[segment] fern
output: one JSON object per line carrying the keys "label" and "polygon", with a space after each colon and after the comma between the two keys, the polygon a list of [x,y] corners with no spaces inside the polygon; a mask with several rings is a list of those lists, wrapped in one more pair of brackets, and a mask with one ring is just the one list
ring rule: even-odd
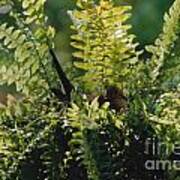
{"label": "fern", "polygon": [[[5,66],[2,66],[1,70],[2,82],[0,83],[6,83],[9,85],[13,84],[15,81],[16,85],[17,91],[22,91],[23,88],[23,93],[28,94],[29,94],[28,83],[32,81],[32,83],[36,83],[37,85],[38,77],[34,77],[34,81],[33,79],[33,75],[36,74],[39,67],[39,63],[32,55],[29,50],[34,48],[32,43],[31,43],[27,41],[26,40],[27,37],[20,32],[22,31],[16,30],[12,27],[7,27],[7,25],[3,24],[0,29],[1,33],[1,39],[4,39],[4,45],[9,49],[15,50],[14,55],[15,61],[10,63],[10,67]],[[19,69],[20,66],[24,66],[24,68]],[[6,74],[3,73],[7,72],[6,73]]]}
{"label": "fern", "polygon": [[148,64],[148,71],[150,76],[149,86],[151,86],[152,92],[150,92],[149,96],[154,97],[148,102],[152,107],[147,109],[147,119],[149,119],[160,138],[162,138],[169,143],[174,143],[174,139],[178,140],[178,136],[180,131],[179,126],[179,85],[180,81],[179,80],[179,60],[180,56],[179,52],[180,34],[180,14],[179,10],[180,6],[180,1],[176,0],[170,9],[168,14],[165,14],[164,18],[165,22],[164,21],[163,31],[160,35],[155,42],[155,45],[146,47],[152,54],[152,56]]}
{"label": "fern", "polygon": [[92,1],[79,1],[80,10],[75,10],[72,12],[70,12],[73,22],[72,29],[77,33],[70,38],[74,41],[70,44],[78,50],[73,54],[77,59],[74,63],[75,67],[84,71],[83,75],[78,77],[79,82],[83,83],[85,89],[89,89],[92,91],[102,92],[105,87],[110,85],[115,84],[122,87],[127,85],[126,81],[130,80],[129,78],[133,71],[133,67],[136,63],[138,54],[135,50],[136,44],[133,43],[134,37],[133,35],[129,35],[128,32],[130,26],[126,24],[126,22],[130,15],[127,13],[131,8],[127,6],[123,6],[115,7],[111,1],[101,0],[97,5]]}
{"label": "fern", "polygon": [[[45,77],[44,66],[46,66],[48,62],[48,53],[47,55],[48,50],[47,37],[51,38],[52,31],[52,27],[47,27],[47,31],[46,33],[44,27],[42,28],[44,22],[46,21],[41,22],[41,27],[34,31],[30,26],[30,22],[28,22],[26,15],[34,19],[33,24],[35,24],[38,22],[33,18],[34,13],[38,16],[37,21],[42,15],[43,4],[42,1],[36,1],[37,7],[33,7],[35,1],[29,2],[31,1],[19,1],[24,9],[24,13],[22,14],[15,10],[11,12],[10,16],[13,17],[18,27],[17,28],[11,25],[5,23],[0,25],[0,40],[3,41],[4,48],[6,48],[9,52],[13,54],[11,61],[9,58],[7,65],[1,66],[1,80],[2,78],[1,84],[7,83],[9,85],[15,83],[17,91],[21,91],[23,93],[27,95],[31,92],[33,95],[33,91],[37,91],[37,89],[44,89],[40,87],[46,87],[45,89],[48,89],[47,78]],[[30,88],[33,83],[35,85],[32,87],[38,87],[35,89]],[[26,11],[34,12],[30,14]],[[41,38],[41,43],[39,43]]]}
{"label": "fern", "polygon": [[[47,95],[52,82],[54,81],[56,77],[54,72],[53,72],[48,52],[50,46],[54,46],[49,42],[54,36],[54,29],[50,26],[46,26],[46,19],[44,15],[44,10],[42,1],[37,2],[33,1],[27,5],[24,1],[18,1],[16,5],[13,0],[6,3],[10,3],[12,7],[11,13],[8,14],[8,17],[13,19],[8,24],[3,22],[0,26],[0,39],[3,50],[6,56],[3,61],[3,65],[0,67],[0,71],[1,85],[11,85],[15,86],[17,92],[19,92],[25,101],[35,101],[43,96]],[[32,14],[26,14],[26,11],[33,8],[34,3],[37,3],[37,6]],[[9,103],[10,107],[6,107],[6,110],[1,113],[10,115],[11,110],[7,109],[13,109]],[[34,21],[28,23],[26,19],[32,17]],[[37,21],[34,19],[34,15],[38,16]],[[17,105],[18,109],[19,107],[18,102],[11,105]],[[24,13],[21,12],[21,8],[23,8]],[[51,76],[47,77],[49,73]],[[0,110],[3,111],[3,109]]]}
{"label": "fern", "polygon": [[[179,14],[180,1],[176,0],[172,6],[169,11],[169,14],[165,14],[164,18],[165,22],[163,27],[163,31],[157,39],[154,46],[150,46],[146,48],[152,53],[152,57],[150,62],[148,63],[150,76],[152,81],[150,81],[150,83],[153,87],[159,91],[159,94],[157,98],[157,102],[162,101],[162,97],[166,96],[168,98],[173,100],[177,99],[178,102],[179,97],[176,96],[179,92],[179,57],[179,40],[180,30],[179,26],[180,22],[180,12]],[[167,115],[164,114],[162,118],[166,121],[171,124],[177,118],[175,117],[171,118]],[[167,103],[167,105],[164,101],[163,101],[164,106],[166,104],[166,109],[165,106],[163,108],[170,112],[172,107],[172,106],[171,102]],[[174,107],[173,106],[174,112],[178,109],[178,105]],[[160,121],[161,118],[157,116],[157,118]],[[175,104],[178,103],[177,101]]]}
{"label": "fern", "polygon": [[[108,104],[104,104],[104,106],[100,109],[96,98],[89,104],[86,98],[83,103],[80,107],[73,103],[71,109],[70,107],[67,113],[67,125],[74,129],[72,134],[72,138],[69,143],[70,143],[71,150],[72,156],[74,156],[77,158],[75,160],[86,167],[89,179],[95,180],[98,179],[105,179],[103,178],[112,179],[116,179],[116,173],[119,171],[118,166],[118,161],[111,170],[109,169],[113,160],[116,156],[113,158],[110,151],[107,147],[107,142],[113,146],[113,140],[110,136],[104,143],[101,138],[101,134],[108,135],[108,130],[104,130],[104,127],[112,125],[112,127],[117,128],[119,132],[123,128],[123,124],[124,116],[122,115],[117,117],[113,112],[108,112]],[[120,150],[114,148],[114,155]]]}
{"label": "fern", "polygon": [[[165,22],[164,21],[163,31],[155,42],[155,46],[149,46],[147,49],[153,54],[150,63],[150,70],[149,70],[152,81],[155,82],[161,80],[158,76],[163,76],[165,75],[167,79],[166,73],[167,74],[169,75],[167,76],[172,78],[174,74],[173,72],[177,73],[179,68],[179,60],[178,51],[179,43],[179,39],[180,27],[179,29],[180,23],[180,14],[179,10],[180,6],[180,1],[176,0],[170,9],[168,14],[165,14],[164,18]],[[165,66],[169,67],[169,71],[167,67],[166,69]],[[179,82],[177,79],[177,83],[176,86]],[[174,68],[173,69],[173,70],[170,69]]]}
{"label": "fern", "polygon": [[[46,25],[46,18],[44,15],[44,1],[23,1],[19,0],[16,4],[14,1],[4,1],[3,4],[10,3],[12,7],[12,12],[7,14],[8,18],[14,21],[2,22],[0,26],[0,33],[1,51],[3,51],[6,56],[4,56],[3,64],[0,68],[1,85],[15,86],[16,91],[20,93],[22,100],[20,101],[7,102],[7,106],[0,109],[0,114],[1,136],[2,140],[1,144],[0,153],[3,158],[0,164],[1,171],[0,176],[6,179],[13,179],[22,178],[22,173],[19,169],[24,162],[30,157],[32,158],[34,150],[40,145],[45,146],[48,142],[46,141],[50,135],[53,135],[53,132],[58,123],[56,113],[49,110],[46,104],[50,94],[49,89],[51,80],[56,78],[51,66],[50,58],[48,53],[49,47],[54,46],[50,42],[54,35],[54,31],[52,27]],[[41,159],[48,163],[48,159],[44,156]],[[50,155],[50,150],[45,153]],[[53,76],[47,77],[47,73]],[[50,165],[45,168],[50,169]],[[3,133],[5,129],[7,133]],[[23,9],[23,14],[21,10],[21,9]]]}
{"label": "fern", "polygon": [[[77,0],[77,10],[69,11],[73,24],[72,28],[74,32],[71,45],[75,48],[74,57],[74,65],[76,70],[74,74],[75,91],[68,108],[50,93],[52,85],[59,83],[51,65],[49,49],[53,47],[54,28],[47,25],[47,18],[44,11],[45,0],[1,0],[0,5],[8,5],[12,8],[0,21],[0,50],[1,54],[0,58],[0,84],[14,87],[21,99],[17,100],[9,95],[7,105],[0,107],[0,178],[4,180],[21,179],[79,179],[102,180],[150,179],[154,178],[154,174],[144,170],[144,166],[137,171],[139,164],[150,158],[144,154],[144,142],[147,137],[158,137],[169,145],[178,140],[180,131],[179,112],[180,103],[179,98],[179,43],[180,1],[176,0],[165,18],[163,31],[156,41],[154,45],[147,48],[152,55],[148,62],[142,62],[139,57],[140,51],[135,50],[138,44],[134,42],[134,36],[129,33],[130,25],[126,24],[130,16],[129,12],[131,8],[127,6],[115,6],[111,0]],[[128,109],[124,112],[117,113],[110,109],[109,101],[100,106],[98,96],[103,94],[106,88],[113,85],[126,90]],[[96,97],[92,101],[88,99],[89,94]],[[161,179],[167,179],[162,172]],[[33,174],[26,174],[33,170]]]}
{"label": "fern", "polygon": [[[83,104],[86,106],[87,114],[87,115],[83,112],[85,109],[80,110],[79,107],[74,104],[72,104],[72,107],[67,114],[67,118],[69,121],[68,123],[72,128],[77,129],[72,135],[73,138],[71,139],[70,144],[72,148],[72,152],[78,160],[82,160],[84,165],[87,167],[88,175],[89,179],[93,179],[98,180],[99,178],[98,169],[97,171],[96,163],[93,157],[88,141],[86,137],[86,131],[89,129],[95,129],[99,126],[98,125],[96,122],[96,118],[92,116],[94,115],[97,114],[98,108],[97,99],[89,106],[88,103]],[[98,116],[97,119],[98,120],[99,120]],[[94,113],[92,112],[95,111]],[[77,149],[76,147],[77,145]]]}

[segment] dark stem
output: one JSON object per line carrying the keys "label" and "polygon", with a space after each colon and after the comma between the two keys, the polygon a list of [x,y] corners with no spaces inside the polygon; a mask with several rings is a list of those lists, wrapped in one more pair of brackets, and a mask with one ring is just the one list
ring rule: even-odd
{"label": "dark stem", "polygon": [[52,57],[54,67],[56,70],[60,80],[62,83],[65,93],[66,98],[69,100],[70,100],[72,89],[73,91],[74,87],[71,83],[69,79],[67,77],[61,66],[57,57],[54,51],[52,50],[54,49],[50,49],[50,53]]}

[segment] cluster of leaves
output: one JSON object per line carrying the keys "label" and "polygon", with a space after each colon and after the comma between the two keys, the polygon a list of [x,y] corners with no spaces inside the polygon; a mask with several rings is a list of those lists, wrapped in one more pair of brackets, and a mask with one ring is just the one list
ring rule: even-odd
{"label": "cluster of leaves", "polygon": [[[138,44],[134,42],[134,36],[128,33],[130,27],[127,23],[130,7],[122,5],[116,7],[111,0],[77,0],[77,9],[69,12],[73,23],[72,29],[76,32],[72,37],[72,46],[76,49],[74,53],[74,65],[77,72],[73,71],[75,90],[68,108],[52,95],[50,89],[58,81],[56,75],[51,66],[51,60],[48,49],[53,47],[54,29],[47,25],[47,19],[44,14],[44,6],[45,0],[1,0],[0,5],[12,8],[0,21],[0,52],[3,53],[0,70],[1,85],[12,85],[22,97],[21,101],[15,101],[0,109],[0,176],[1,180],[24,179],[73,179],[107,180],[153,179],[169,179],[167,172],[148,172],[144,167],[145,160],[155,158],[144,153],[144,144],[148,137],[157,137],[168,143],[178,141],[180,129],[179,112],[180,103],[179,98],[179,55],[180,13],[180,0],[175,1],[165,19],[163,31],[152,46],[146,48],[152,54],[151,58],[143,62],[139,57],[140,52],[136,50]],[[123,112],[119,113],[109,109],[109,102],[99,105],[98,98],[109,86],[116,86],[126,92],[128,108]],[[94,100],[89,101],[88,94],[97,96]]]}

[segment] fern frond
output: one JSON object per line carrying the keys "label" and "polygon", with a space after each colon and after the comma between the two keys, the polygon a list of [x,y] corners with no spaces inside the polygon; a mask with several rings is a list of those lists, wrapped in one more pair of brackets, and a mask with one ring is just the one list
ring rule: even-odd
{"label": "fern frond", "polygon": [[72,139],[70,140],[70,144],[72,152],[70,153],[75,156],[77,161],[81,160],[83,164],[87,168],[88,176],[91,180],[92,179],[98,180],[99,178],[98,172],[95,161],[92,155],[92,153],[90,149],[89,144],[86,137],[86,129],[90,129],[97,128],[97,124],[92,116],[90,112],[91,111],[88,107],[90,106],[86,103],[85,102],[86,108],[87,111],[88,109],[89,113],[85,114],[81,110],[76,104],[72,104],[72,108],[69,109],[67,115],[68,122],[69,126],[77,130],[74,131],[72,135]]}
{"label": "fern frond", "polygon": [[40,80],[42,84],[42,86],[46,87],[45,82],[44,83],[41,77],[40,79],[39,72],[40,66],[41,66],[36,54],[34,54],[34,44],[31,42],[27,40],[27,36],[20,31],[22,30],[16,30],[14,27],[10,26],[10,27],[6,24],[2,24],[0,27],[0,40],[4,41],[3,42],[3,45],[10,51],[14,52],[14,61],[9,60],[9,66],[3,65],[0,72],[1,78],[1,84],[5,84],[6,82],[9,86],[15,82],[17,91],[20,91],[27,95],[28,95],[31,90],[30,87],[33,83],[37,88]]}
{"label": "fern frond", "polygon": [[[66,116],[68,126],[73,128],[72,137],[69,143],[70,144],[72,156],[75,156],[76,160],[81,163],[86,167],[89,179],[102,179],[107,178],[112,179],[116,176],[114,172],[118,171],[117,164],[119,163],[114,164],[114,171],[112,172],[110,171],[110,167],[113,160],[111,156],[111,152],[107,150],[106,143],[112,143],[112,147],[114,145],[111,138],[107,139],[104,141],[100,138],[101,134],[104,134],[106,130],[103,130],[105,126],[109,126],[111,124],[115,129],[117,128],[119,132],[123,127],[123,116],[118,117],[111,112],[108,111],[108,104],[106,104],[101,108],[100,108],[96,97],[90,104],[85,99],[82,106],[77,106],[76,104],[72,104],[72,108],[69,108],[67,114],[67,118]],[[116,149],[115,153],[119,150]]]}
{"label": "fern frond", "polygon": [[[160,35],[155,42],[155,45],[147,47],[147,50],[152,53],[152,57],[150,60],[150,76],[152,80],[152,82],[158,81],[158,79],[159,75],[163,74],[163,70],[165,73],[166,69],[162,67],[167,63],[169,64],[170,61],[175,64],[179,62],[177,58],[175,53],[176,53],[179,51],[173,52],[173,49],[175,49],[176,41],[179,45],[180,33],[180,10],[179,12],[180,6],[180,1],[178,0],[176,0],[170,9],[168,14],[165,14],[164,19],[165,23],[164,21],[163,31]],[[174,67],[176,68],[176,64]]]}
{"label": "fern frond", "polygon": [[[12,55],[10,59],[7,59],[3,66],[2,65],[0,69],[1,84],[9,84],[7,85],[15,84],[17,91],[21,91],[23,94],[28,95],[31,91],[31,95],[35,97],[38,93],[42,94],[46,92],[50,83],[48,82],[53,82],[55,76],[53,72],[51,67],[51,63],[49,60],[49,46],[54,46],[50,42],[54,36],[54,29],[50,26],[46,26],[46,18],[44,14],[44,5],[45,1],[40,0],[38,1],[34,1],[18,0],[17,5],[11,0],[12,10],[8,17],[13,18],[14,22],[13,25],[5,23],[1,24],[0,29],[0,39],[2,42],[2,48]],[[27,18],[34,19],[31,23]],[[52,74],[47,78],[47,73]],[[19,10],[23,9],[23,13]],[[33,16],[37,16],[36,18]]]}
{"label": "fern frond", "polygon": [[73,12],[69,12],[73,22],[72,29],[77,33],[74,35],[72,35],[72,41],[71,45],[78,50],[73,54],[77,60],[73,63],[77,69],[83,70],[83,75],[79,77],[80,81],[85,84],[85,87],[89,87],[92,91],[94,90],[101,91],[105,86],[109,85],[116,84],[120,86],[127,86],[126,82],[132,72],[133,67],[137,61],[137,54],[135,50],[137,44],[133,44],[134,36],[127,34],[130,26],[126,24],[127,20],[130,16],[128,12],[131,8],[127,6],[119,6],[115,7],[111,1],[101,0],[98,5],[92,2],[82,1],[80,5],[81,10],[74,10]]}

